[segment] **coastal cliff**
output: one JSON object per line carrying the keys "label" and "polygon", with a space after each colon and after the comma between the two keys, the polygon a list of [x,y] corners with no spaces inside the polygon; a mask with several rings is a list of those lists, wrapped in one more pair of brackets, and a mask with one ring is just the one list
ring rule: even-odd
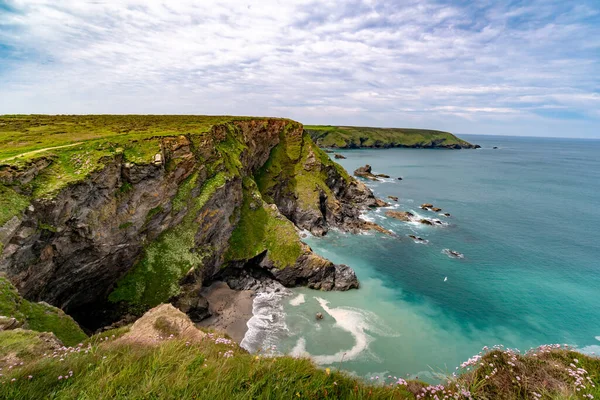
{"label": "coastal cliff", "polygon": [[283,119],[219,117],[147,116],[99,116],[61,117],[0,117],[4,133],[0,161],[0,188],[3,194],[0,216],[0,269],[27,300],[48,302],[70,313],[88,328],[95,329],[128,315],[139,315],[149,308],[170,301],[202,316],[199,291],[203,284],[227,273],[231,274],[248,267],[287,286],[305,286],[325,290],[344,290],[359,287],[354,272],[347,266],[334,264],[318,256],[300,241],[299,228],[323,236],[331,226],[353,231],[368,228],[358,217],[363,208],[379,205],[369,188],[353,179],[315,145],[299,123]]}
{"label": "coastal cliff", "polygon": [[481,147],[463,140],[448,132],[433,130],[401,128],[382,128],[339,126],[305,126],[306,130],[317,145],[327,148],[339,148],[343,149],[360,148],[430,148],[453,149],[473,149]]}

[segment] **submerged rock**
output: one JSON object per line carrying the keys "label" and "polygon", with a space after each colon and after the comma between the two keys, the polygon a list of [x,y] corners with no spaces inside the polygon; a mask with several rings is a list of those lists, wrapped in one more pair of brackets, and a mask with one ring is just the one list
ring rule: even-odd
{"label": "submerged rock", "polygon": [[346,159],[346,157],[340,154],[335,154],[335,159]]}
{"label": "submerged rock", "polygon": [[464,254],[461,253],[457,251],[449,249],[445,249],[441,252],[452,258],[464,259]]}
{"label": "submerged rock", "polygon": [[392,200],[397,202],[399,199],[397,196],[388,196],[388,198]]}
{"label": "submerged rock", "polygon": [[318,320],[322,320],[324,318],[322,313],[321,312],[317,312],[316,315],[316,319]]}
{"label": "submerged rock", "polygon": [[433,207],[433,204],[429,203],[425,203],[421,205],[420,208],[425,210],[429,209]]}

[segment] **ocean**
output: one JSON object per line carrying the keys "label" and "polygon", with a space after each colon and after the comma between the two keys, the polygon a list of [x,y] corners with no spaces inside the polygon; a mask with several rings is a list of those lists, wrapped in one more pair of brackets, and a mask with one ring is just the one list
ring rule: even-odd
{"label": "ocean", "polygon": [[[397,196],[389,208],[366,212],[364,217],[392,230],[399,237],[390,237],[377,233],[354,235],[333,231],[323,238],[309,237],[305,240],[317,253],[335,262],[349,265],[357,272],[361,289],[342,293],[295,289],[288,295],[259,295],[254,304],[254,317],[243,343],[249,350],[276,349],[277,353],[311,357],[320,365],[343,369],[367,379],[385,375],[417,378],[434,382],[442,375],[451,374],[459,364],[486,346],[501,345],[523,351],[544,344],[561,343],[578,347],[582,352],[600,352],[600,141],[561,139],[464,135],[465,139],[481,145],[483,149],[454,151],[413,149],[361,150],[338,151],[348,159],[337,161],[351,173],[360,165],[371,164],[374,172],[388,174],[392,178],[368,183],[378,197]],[[427,226],[399,221],[385,216],[385,211],[390,209],[442,220],[445,226]],[[418,208],[423,203],[431,203],[452,215],[447,217]],[[414,243],[410,234],[424,238],[428,243]],[[450,257],[448,249],[462,253],[464,258]],[[316,321],[316,312],[324,313],[324,320]]]}

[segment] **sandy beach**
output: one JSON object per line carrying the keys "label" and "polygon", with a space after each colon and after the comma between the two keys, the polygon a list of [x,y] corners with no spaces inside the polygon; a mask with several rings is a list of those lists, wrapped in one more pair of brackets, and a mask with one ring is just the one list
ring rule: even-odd
{"label": "sandy beach", "polygon": [[227,333],[232,339],[238,343],[242,341],[248,329],[247,324],[248,320],[252,317],[253,299],[255,292],[250,290],[240,291],[231,290],[226,282],[215,282],[210,286],[203,289],[201,293],[209,302],[212,316],[199,323],[197,326],[211,328]]}

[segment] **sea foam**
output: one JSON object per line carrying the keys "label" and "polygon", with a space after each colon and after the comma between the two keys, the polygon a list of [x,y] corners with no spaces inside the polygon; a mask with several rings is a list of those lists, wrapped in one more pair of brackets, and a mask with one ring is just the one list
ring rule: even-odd
{"label": "sea foam", "polygon": [[289,330],[285,321],[285,316],[282,301],[289,293],[282,292],[273,292],[267,293],[263,292],[256,295],[253,302],[253,316],[247,323],[248,330],[240,344],[241,347],[252,353],[262,350],[264,351],[272,349],[276,344],[281,336],[286,334]]}
{"label": "sea foam", "polygon": [[298,306],[306,302],[304,294],[299,294],[299,295],[295,297],[289,301],[289,304],[293,306]]}

